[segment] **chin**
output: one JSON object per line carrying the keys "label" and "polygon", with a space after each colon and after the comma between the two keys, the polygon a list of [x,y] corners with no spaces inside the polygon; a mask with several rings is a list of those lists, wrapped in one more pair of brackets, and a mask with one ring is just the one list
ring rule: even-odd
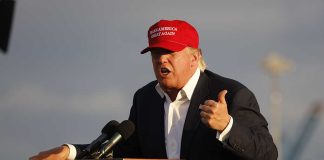
{"label": "chin", "polygon": [[166,89],[170,89],[174,88],[174,85],[172,83],[165,81],[167,80],[161,80],[163,81],[159,81],[159,85],[160,84],[162,88]]}

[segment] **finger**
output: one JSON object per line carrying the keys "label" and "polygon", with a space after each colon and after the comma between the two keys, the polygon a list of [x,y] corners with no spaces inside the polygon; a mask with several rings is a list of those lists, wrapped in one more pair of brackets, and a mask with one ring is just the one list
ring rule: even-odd
{"label": "finger", "polygon": [[36,156],[33,156],[28,159],[30,160],[36,160]]}
{"label": "finger", "polygon": [[200,104],[199,109],[201,109],[201,111],[208,113],[213,113],[212,108],[209,106],[205,105],[201,105]]}
{"label": "finger", "polygon": [[38,155],[33,156],[28,159],[30,160],[36,160],[43,159],[45,157],[43,156],[38,154]]}
{"label": "finger", "polygon": [[207,120],[208,119],[210,119],[210,115],[207,113],[202,111],[203,112],[200,112],[201,119],[202,118]]}
{"label": "finger", "polygon": [[210,127],[210,125],[207,119],[201,118],[202,123],[206,125],[208,127]]}
{"label": "finger", "polygon": [[204,105],[211,106],[217,106],[217,102],[213,100],[206,100],[204,103]]}
{"label": "finger", "polygon": [[218,97],[218,101],[223,104],[226,104],[226,100],[225,97],[228,91],[226,90],[221,90],[223,91],[219,92]]}

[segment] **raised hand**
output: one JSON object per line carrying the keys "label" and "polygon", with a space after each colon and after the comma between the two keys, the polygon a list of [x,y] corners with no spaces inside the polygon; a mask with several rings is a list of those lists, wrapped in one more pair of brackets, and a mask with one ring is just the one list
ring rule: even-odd
{"label": "raised hand", "polygon": [[201,110],[200,114],[201,116],[201,121],[207,126],[220,132],[220,133],[225,129],[228,124],[230,120],[230,115],[228,114],[227,105],[225,97],[226,93],[227,95],[227,90],[222,90],[218,95],[218,101],[211,100],[207,100],[201,105],[199,107]]}

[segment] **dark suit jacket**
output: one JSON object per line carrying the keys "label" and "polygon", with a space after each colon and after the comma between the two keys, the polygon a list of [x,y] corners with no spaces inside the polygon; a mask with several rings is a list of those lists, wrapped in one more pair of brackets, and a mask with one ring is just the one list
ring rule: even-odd
{"label": "dark suit jacket", "polygon": [[[201,74],[198,83],[194,90],[185,121],[181,143],[181,158],[188,159],[217,159],[221,160],[238,159],[247,159],[270,160],[277,159],[278,154],[272,138],[268,130],[265,118],[261,115],[257,101],[253,93],[244,86],[238,82],[227,78],[222,77],[207,70]],[[134,122],[136,129],[134,133],[129,140],[118,145],[114,151],[114,157],[155,158],[167,158],[166,152],[164,130],[164,99],[160,97],[155,88],[157,81],[153,81],[140,89],[135,93],[129,119]],[[216,131],[205,126],[201,121],[199,105],[204,103],[205,100],[212,99],[217,100],[218,94],[223,89],[229,90],[226,96],[229,114],[233,117],[234,122],[228,138],[226,142],[221,142],[216,139]]]}

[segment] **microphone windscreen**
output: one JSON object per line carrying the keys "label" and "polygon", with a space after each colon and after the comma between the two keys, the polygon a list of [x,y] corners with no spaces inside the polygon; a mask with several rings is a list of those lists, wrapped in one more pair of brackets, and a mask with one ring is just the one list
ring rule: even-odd
{"label": "microphone windscreen", "polygon": [[116,132],[116,128],[119,126],[119,122],[115,121],[116,120],[111,120],[111,121],[107,123],[104,127],[101,132],[104,134],[108,135],[108,137],[112,137],[112,135]]}
{"label": "microphone windscreen", "polygon": [[120,133],[124,140],[126,140],[132,135],[135,130],[135,126],[133,122],[129,120],[126,120],[122,122],[117,128],[117,132]]}

